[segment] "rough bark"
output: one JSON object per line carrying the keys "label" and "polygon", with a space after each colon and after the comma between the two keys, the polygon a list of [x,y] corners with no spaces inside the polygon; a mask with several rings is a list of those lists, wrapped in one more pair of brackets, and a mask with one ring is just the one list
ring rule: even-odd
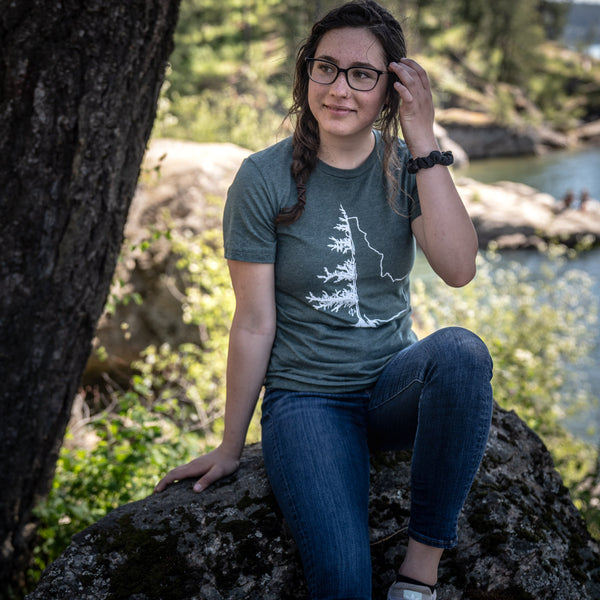
{"label": "rough bark", "polygon": [[125,221],[154,117],[177,16],[179,0],[3,0],[0,5],[0,389],[0,590],[8,589],[10,578],[23,567],[31,535],[30,516],[35,501],[47,491],[69,415],[72,400],[82,373],[120,249]]}
{"label": "rough bark", "polygon": [[[63,555],[48,568],[27,600],[122,600],[298,600],[306,598],[306,587],[295,545],[274,500],[265,475],[259,444],[246,448],[239,472],[196,495],[189,480],[173,485],[164,492],[121,507],[77,535]],[[437,594],[444,600],[591,600],[600,598],[600,550],[588,533],[542,442],[515,414],[496,409],[485,456],[459,521],[459,546],[443,555]],[[410,452],[376,454],[371,461],[370,525],[373,563],[373,598],[382,599],[394,578],[405,551],[407,522],[410,508]]]}

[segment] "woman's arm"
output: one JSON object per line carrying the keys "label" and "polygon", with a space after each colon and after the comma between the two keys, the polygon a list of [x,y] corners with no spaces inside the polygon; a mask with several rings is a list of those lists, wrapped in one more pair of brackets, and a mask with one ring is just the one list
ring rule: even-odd
{"label": "woman's arm", "polygon": [[236,307],[230,332],[227,365],[227,382],[224,435],[222,443],[214,450],[172,470],[157,484],[155,491],[160,492],[174,481],[192,477],[200,477],[194,486],[194,491],[201,491],[218,479],[232,473],[238,468],[249,425],[265,376],[275,335],[274,265],[228,261],[236,302]]}
{"label": "woman's arm", "polygon": [[[467,284],[475,275],[475,262],[478,246],[477,236],[470,218],[457,191],[447,167],[436,165],[431,168],[418,170],[416,177],[421,207],[421,216],[415,219],[412,225],[413,233],[433,269],[447,284],[457,287]],[[400,118],[403,134],[409,150],[414,158],[427,156],[434,150],[439,150],[433,129],[434,111],[430,86],[426,72],[412,59],[402,59],[400,63],[391,63],[390,68],[400,79],[393,85],[401,97]]]}

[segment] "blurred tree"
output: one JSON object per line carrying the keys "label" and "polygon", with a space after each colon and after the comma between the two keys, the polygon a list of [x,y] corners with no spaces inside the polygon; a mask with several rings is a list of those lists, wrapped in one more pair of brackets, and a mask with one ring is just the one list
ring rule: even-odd
{"label": "blurred tree", "polygon": [[539,59],[537,49],[544,37],[540,14],[537,9],[537,4],[535,0],[525,0],[515,3],[511,0],[497,0],[493,7],[493,16],[489,19],[490,26],[489,30],[491,47],[498,49],[500,56],[498,70],[498,77],[500,81],[516,84],[525,84],[535,67]]}
{"label": "blurred tree", "polygon": [[152,128],[157,100],[177,18],[178,0],[73,0],[67,3],[50,0],[4,1],[0,13],[0,226],[0,426],[0,590],[8,597],[20,583],[18,576],[26,565],[32,535],[31,514],[34,504],[48,492],[75,392],[88,356],[95,327],[107,295],[123,236],[123,229],[146,144]]}
{"label": "blurred tree", "polygon": [[551,40],[561,40],[567,23],[569,11],[571,6],[571,0],[564,1],[552,0],[539,0],[538,9],[540,13],[543,25],[547,38]]}
{"label": "blurred tree", "polygon": [[456,23],[464,22],[468,32],[468,36],[486,57],[490,79],[515,84],[524,84],[534,68],[538,59],[537,52],[538,46],[544,39],[544,30],[542,26],[542,17],[537,0],[521,0],[517,2],[510,0],[497,0],[493,3],[482,0],[456,0],[456,11],[451,12]]}

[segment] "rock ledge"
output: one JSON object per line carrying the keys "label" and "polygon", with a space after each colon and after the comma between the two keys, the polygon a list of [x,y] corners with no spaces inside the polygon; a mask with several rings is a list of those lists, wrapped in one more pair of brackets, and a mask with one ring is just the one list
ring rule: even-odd
{"label": "rock ledge", "polygon": [[[74,537],[69,549],[45,571],[37,587],[26,600],[154,600],[294,600],[306,597],[306,590],[293,540],[278,510],[266,479],[259,445],[247,446],[239,472],[196,496],[187,481],[172,486],[167,491],[117,509]],[[591,539],[560,478],[543,443],[515,414],[497,409],[485,457],[460,519],[460,545],[445,554],[440,570],[439,597],[444,600],[481,599],[589,600],[600,598],[600,551],[597,543]],[[405,551],[405,534],[409,507],[410,453],[382,453],[372,457],[371,526],[374,584],[374,598],[383,598]]]}

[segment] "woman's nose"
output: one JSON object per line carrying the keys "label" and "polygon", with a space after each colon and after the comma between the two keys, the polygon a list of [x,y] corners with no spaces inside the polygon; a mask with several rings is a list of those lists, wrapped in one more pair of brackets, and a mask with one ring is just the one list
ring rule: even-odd
{"label": "woman's nose", "polygon": [[334,82],[330,86],[330,90],[333,94],[344,96],[349,95],[350,89],[347,79],[347,73],[339,72],[337,77]]}

